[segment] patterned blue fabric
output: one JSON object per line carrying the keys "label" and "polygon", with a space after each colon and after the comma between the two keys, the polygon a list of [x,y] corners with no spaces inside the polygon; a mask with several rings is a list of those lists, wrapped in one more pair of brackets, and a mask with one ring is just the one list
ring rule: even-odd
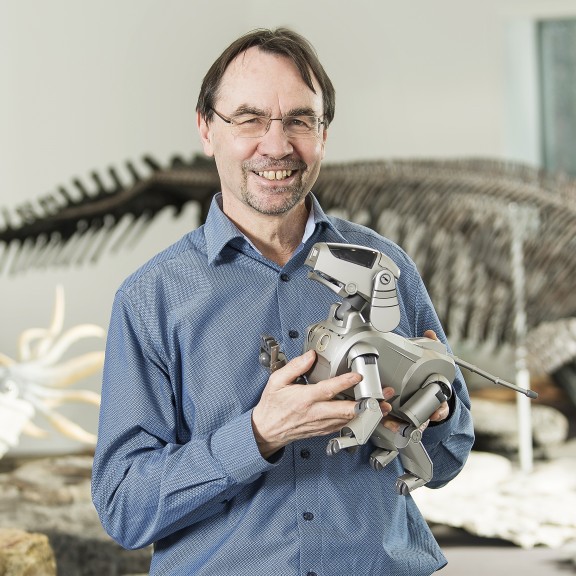
{"label": "patterned blue fabric", "polygon": [[[267,461],[260,456],[251,428],[251,413],[269,377],[258,361],[261,333],[273,334],[289,358],[301,354],[307,325],[326,319],[336,295],[308,277],[304,259],[315,241],[342,242],[371,246],[388,254],[401,268],[399,287],[402,320],[397,332],[407,337],[421,336],[426,329],[433,329],[443,341],[445,336],[414,264],[398,246],[364,227],[325,215],[314,197],[315,230],[296,255],[283,268],[261,256],[224,215],[215,199],[205,225],[191,232],[129,277],[117,291],[108,334],[98,441],[93,468],[93,500],[105,529],[122,546],[133,549],[155,543],[150,574],[177,576],[269,575],[280,576],[428,576],[447,562],[411,497],[397,496],[393,485],[403,472],[398,458],[381,472],[372,471],[368,463],[371,446],[362,446],[354,455],[344,452],[332,457],[325,455],[327,436],[293,443]],[[458,372],[455,404],[450,419],[425,431],[423,441],[434,463],[434,477],[429,487],[441,487],[460,471],[472,446],[473,436],[467,391]]]}

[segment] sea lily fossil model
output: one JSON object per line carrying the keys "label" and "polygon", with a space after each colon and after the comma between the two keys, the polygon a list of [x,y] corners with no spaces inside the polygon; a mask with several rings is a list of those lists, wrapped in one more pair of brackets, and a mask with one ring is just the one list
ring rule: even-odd
{"label": "sea lily fossil model", "polygon": [[0,353],[0,458],[11,448],[17,444],[22,432],[38,437],[44,437],[49,433],[32,422],[35,415],[42,414],[58,432],[77,441],[93,445],[97,437],[55,410],[65,402],[84,402],[99,406],[100,394],[87,390],[72,390],[67,388],[81,379],[98,372],[103,367],[104,351],[89,352],[69,359],[63,358],[72,345],[82,339],[90,337],[104,338],[106,332],[99,326],[92,324],[81,324],[63,331],[65,305],[63,287],[57,286],[53,317],[49,328],[30,328],[21,334],[18,344],[18,359],[13,359]]}

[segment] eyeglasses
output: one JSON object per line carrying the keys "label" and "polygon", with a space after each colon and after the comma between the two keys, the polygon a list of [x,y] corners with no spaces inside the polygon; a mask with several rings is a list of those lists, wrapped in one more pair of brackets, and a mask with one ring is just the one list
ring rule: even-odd
{"label": "eyeglasses", "polygon": [[242,114],[232,118],[227,118],[211,107],[212,111],[222,120],[229,125],[232,133],[235,136],[246,138],[256,138],[264,136],[268,131],[272,121],[278,120],[282,122],[283,130],[286,136],[290,138],[305,138],[316,137],[319,133],[320,126],[325,123],[317,117],[305,115],[286,116],[281,118],[274,118],[252,114]]}

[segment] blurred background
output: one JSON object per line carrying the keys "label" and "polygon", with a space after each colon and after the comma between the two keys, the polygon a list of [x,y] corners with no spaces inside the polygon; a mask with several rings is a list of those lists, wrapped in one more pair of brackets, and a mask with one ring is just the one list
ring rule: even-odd
{"label": "blurred background", "polygon": [[[175,154],[189,158],[201,151],[195,125],[195,104],[202,77],[214,59],[233,38],[256,27],[290,26],[311,40],[337,89],[336,117],[329,131],[326,162],[379,159],[479,157],[517,161],[532,166],[575,173],[574,134],[567,123],[574,106],[576,83],[566,83],[570,52],[575,53],[576,3],[572,0],[436,0],[417,0],[403,4],[389,0],[361,0],[353,5],[329,0],[268,3],[264,0],[195,2],[187,0],[134,0],[90,2],[21,0],[0,0],[0,205],[10,212],[13,225],[16,208],[62,186],[73,192],[73,179],[81,179],[89,189],[92,171],[104,176],[111,165],[122,175],[129,160],[146,175],[141,159],[146,154],[166,165]],[[114,292],[124,277],[158,251],[199,223],[193,206],[180,219],[160,218],[133,248],[108,255],[95,265],[6,274],[0,278],[0,352],[14,358],[18,356],[17,339],[24,329],[49,326],[57,283],[65,287],[65,327],[87,322],[106,327]],[[77,443],[53,433],[46,442],[22,437],[16,453],[57,453],[78,448]],[[97,411],[92,407],[70,406],[63,409],[89,430],[96,431]],[[565,32],[566,49],[559,51],[548,38],[558,38],[558,27]],[[83,386],[99,392],[99,375],[84,381]],[[559,77],[571,90],[556,88]],[[88,347],[97,350],[104,344],[94,340]]]}
{"label": "blurred background", "polygon": [[[544,165],[539,33],[540,24],[576,17],[576,3],[572,0],[414,0],[406,4],[388,0],[360,0],[353,5],[332,0],[271,2],[263,0],[192,2],[188,0],[136,0],[85,2],[70,0],[0,0],[0,206],[12,210],[62,186],[73,192],[72,180],[78,178],[90,187],[90,173],[95,171],[104,176],[111,165],[122,174],[127,160],[137,164],[148,153],[164,165],[176,154],[187,157],[202,152],[195,126],[195,104],[202,77],[222,48],[239,35],[256,27],[290,26],[311,39],[337,90],[336,118],[330,128],[326,162],[388,158],[439,158],[478,157],[522,161],[534,166]],[[158,220],[133,250],[107,256],[99,263],[75,268],[28,272],[0,278],[1,352],[15,358],[18,336],[26,328],[49,325],[56,283],[65,286],[66,326],[90,322],[106,327],[113,295],[121,280],[158,250],[170,244],[197,223],[194,214],[187,218]],[[71,444],[56,435],[48,444],[22,438],[18,451],[61,451]],[[94,410],[86,409],[81,417],[89,428],[95,428]],[[98,378],[89,383],[97,391]]]}
{"label": "blurred background", "polygon": [[[81,2],[74,0],[0,0],[0,206],[16,226],[18,207],[62,186],[73,192],[73,179],[81,179],[89,188],[93,171],[105,177],[110,166],[129,179],[125,162],[130,161],[145,175],[142,157],[149,154],[164,166],[176,155],[189,158],[202,151],[195,127],[195,103],[204,73],[226,45],[241,34],[258,27],[289,26],[311,40],[336,88],[336,117],[329,131],[325,163],[383,159],[432,159],[483,158],[511,161],[576,176],[576,2],[572,0],[410,0],[309,1],[213,0],[209,2],[144,0]],[[95,264],[0,275],[0,353],[17,359],[19,335],[26,329],[50,325],[57,285],[62,285],[65,293],[65,328],[89,322],[106,328],[114,293],[122,280],[150,257],[198,225],[197,209],[192,205],[181,218],[159,217],[134,248],[107,255]],[[51,431],[44,441],[22,436],[12,455],[62,454],[84,449],[84,445]],[[94,434],[97,426],[97,408],[72,405],[61,410]],[[100,392],[98,373],[83,381],[80,387]],[[102,339],[83,344],[85,350],[104,349]],[[36,423],[50,429],[39,416]]]}

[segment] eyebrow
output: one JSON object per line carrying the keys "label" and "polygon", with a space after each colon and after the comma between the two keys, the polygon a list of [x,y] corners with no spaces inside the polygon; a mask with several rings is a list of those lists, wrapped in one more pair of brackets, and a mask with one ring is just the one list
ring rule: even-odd
{"label": "eyebrow", "polygon": [[[237,117],[243,115],[251,115],[263,117],[271,117],[270,112],[250,105],[241,105],[232,113],[231,118]],[[311,107],[300,107],[291,109],[285,116],[317,116],[317,114]]]}

